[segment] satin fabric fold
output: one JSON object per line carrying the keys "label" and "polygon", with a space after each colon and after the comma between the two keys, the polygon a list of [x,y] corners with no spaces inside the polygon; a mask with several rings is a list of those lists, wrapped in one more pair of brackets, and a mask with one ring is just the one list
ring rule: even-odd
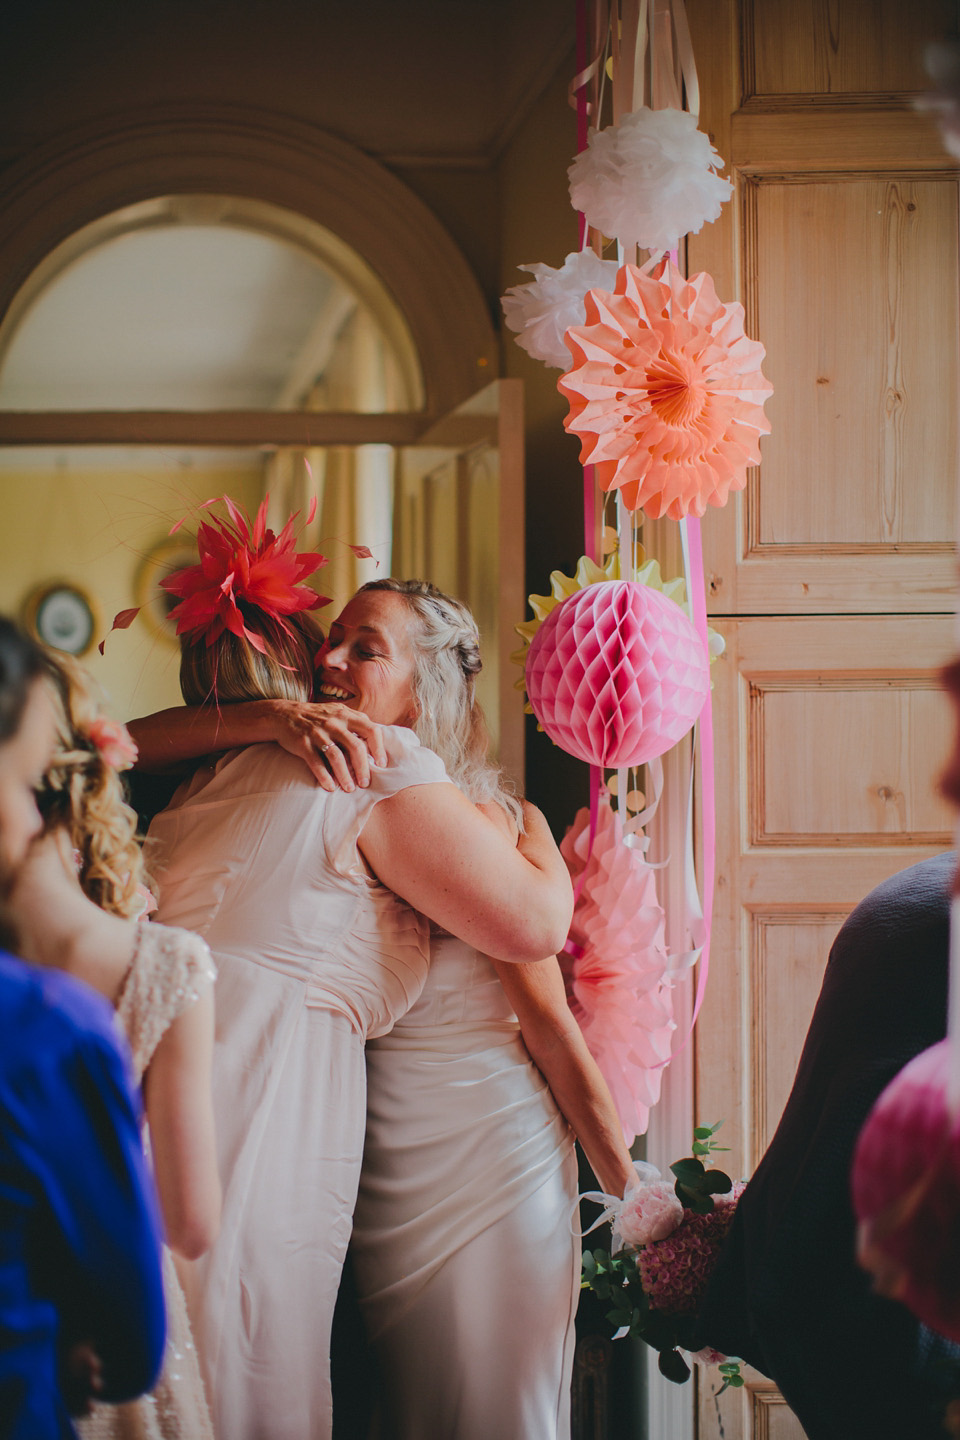
{"label": "satin fabric fold", "polygon": [[554,1440],[568,1436],[575,1311],[579,1290],[579,1247],[569,1228],[578,1183],[572,1136],[520,1036],[519,1026],[490,961],[450,936],[436,935],[431,944],[431,971],[420,1000],[392,1031],[367,1046],[368,1108],[366,1147],[352,1243],[361,1305],[385,1375],[387,1399],[382,1434],[392,1440]]}

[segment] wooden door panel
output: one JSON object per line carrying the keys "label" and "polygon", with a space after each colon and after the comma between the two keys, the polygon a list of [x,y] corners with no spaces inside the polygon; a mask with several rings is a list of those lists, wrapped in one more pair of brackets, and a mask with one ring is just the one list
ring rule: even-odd
{"label": "wooden door panel", "polygon": [[[717,871],[711,976],[697,1034],[697,1113],[705,1119],[726,1118],[724,1136],[736,1174],[751,1173],[783,1108],[785,1079],[793,1074],[833,935],[848,912],[882,879],[951,844],[950,814],[936,793],[937,778],[946,758],[951,725],[948,702],[937,686],[936,673],[953,648],[953,617],[857,617],[715,620],[728,647],[713,669],[718,796]],[[731,1064],[732,1051],[743,1057],[742,1066]]]}
{"label": "wooden door panel", "polygon": [[744,97],[767,97],[782,102],[789,96],[817,97],[827,101],[879,92],[907,92],[926,88],[922,36],[948,34],[956,25],[956,5],[950,0],[912,0],[908,6],[901,0],[871,0],[867,3],[826,3],[822,0],[791,0],[790,5],[772,4],[767,0],[743,0],[744,66]]}
{"label": "wooden door panel", "polygon": [[[706,1122],[724,1119],[725,1166],[735,1175],[752,1174],[782,1115],[834,937],[848,914],[881,880],[950,844],[949,817],[936,795],[936,777],[946,757],[950,713],[934,675],[953,647],[952,616],[855,617],[766,617],[714,620],[728,647],[713,669],[718,798],[718,862],[710,981],[695,1038],[697,1117]],[[767,1379],[749,1371],[746,1389],[726,1394],[718,1401],[727,1440],[804,1440],[799,1422]],[[893,832],[869,829],[873,790],[889,782],[912,797],[910,815]],[[708,1384],[699,1389],[699,1435],[716,1435],[716,1403]],[[925,835],[908,827],[918,815],[935,828]]]}
{"label": "wooden door panel", "polygon": [[753,846],[840,846],[914,843],[947,846],[952,828],[952,811],[938,793],[928,765],[930,755],[947,755],[951,719],[937,682],[929,676],[847,676],[825,669],[820,672],[794,672],[780,680],[751,681],[748,688],[748,736],[754,780],[747,802]]}
{"label": "wooden door panel", "polygon": [[775,1132],[792,1086],[797,1063],[820,989],[830,947],[848,912],[845,907],[824,910],[747,907],[750,1015],[749,1026],[749,1081],[753,1096],[751,1124],[755,1154],[762,1154]]}
{"label": "wooden door panel", "polygon": [[700,1433],[704,1440],[715,1440],[719,1436],[732,1440],[742,1436],[754,1440],[807,1440],[806,1433],[775,1387],[763,1376],[748,1367],[744,1367],[745,1386],[741,1389],[728,1390],[718,1398],[713,1392],[718,1388],[715,1381],[712,1388],[701,1386],[699,1397]]}
{"label": "wooden door panel", "polygon": [[773,432],[762,441],[763,465],[750,490],[750,553],[760,555],[766,547],[816,547],[818,555],[867,548],[903,554],[913,550],[944,553],[951,547],[942,522],[954,507],[957,412],[943,397],[957,393],[957,181],[951,176],[814,177],[797,173],[786,180],[760,179],[745,187],[748,285],[748,328],[768,349],[765,369],[775,388],[767,407]]}
{"label": "wooden door panel", "polygon": [[[774,385],[762,465],[730,504],[704,518],[703,538],[709,609],[728,649],[713,668],[717,783],[717,865],[711,974],[695,1040],[696,1115],[703,1120],[724,1119],[732,1173],[751,1174],[782,1113],[833,937],[848,912],[883,879],[950,844],[951,816],[935,790],[952,724],[935,672],[955,648],[953,625],[960,357],[957,171],[932,120],[913,109],[912,93],[924,88],[922,47],[956,27],[957,0],[687,0],[701,89],[701,122],[727,163],[736,193],[718,221],[687,241],[688,273],[709,270],[723,299],[744,303],[747,332],[767,346],[765,369]],[[718,1400],[726,1440],[802,1440],[802,1428],[769,1381],[749,1373],[747,1386]],[[707,1383],[698,1388],[699,1435],[717,1435],[717,1403]]]}

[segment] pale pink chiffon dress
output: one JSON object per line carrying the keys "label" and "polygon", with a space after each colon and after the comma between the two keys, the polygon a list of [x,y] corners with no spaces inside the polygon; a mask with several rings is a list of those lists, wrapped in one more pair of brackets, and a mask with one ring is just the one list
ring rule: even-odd
{"label": "pale pink chiffon dress", "polygon": [[489,958],[442,931],[433,935],[430,971],[421,997],[393,1029],[367,1045],[368,1111],[366,1146],[352,1245],[361,1308],[384,1374],[385,1395],[378,1440],[566,1440],[570,1432],[570,1391],[580,1273],[580,1242],[571,1229],[577,1198],[577,1171],[572,1134],[523,1043],[518,1022]]}
{"label": "pale pink chiffon dress", "polygon": [[325,792],[299,761],[272,744],[229,753],[194,778],[151,825],[149,863],[159,887],[159,919],[195,930],[207,940],[217,964],[214,1104],[224,1202],[220,1237],[198,1266],[195,1329],[220,1440],[324,1440],[331,1432],[329,1349],[331,1320],[356,1197],[365,1119],[364,1040],[386,1032],[420,994],[428,970],[429,938],[425,921],[371,876],[356,847],[360,831],[377,802],[409,786],[446,781],[443,764],[406,729],[385,730],[390,761],[365,790]]}

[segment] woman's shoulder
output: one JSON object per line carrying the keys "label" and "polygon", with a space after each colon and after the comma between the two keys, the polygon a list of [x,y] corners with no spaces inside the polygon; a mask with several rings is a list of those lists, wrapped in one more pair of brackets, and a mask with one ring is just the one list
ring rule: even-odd
{"label": "woman's shoulder", "polygon": [[385,726],[382,731],[388,762],[386,767],[371,767],[371,789],[387,793],[415,784],[449,781],[444,763],[435,752],[423,746],[411,729],[399,726]]}
{"label": "woman's shoulder", "polygon": [[209,948],[202,938],[188,930],[140,920],[137,924],[134,954],[117,1006],[117,1015],[130,1043],[138,1076],[142,1074],[163,1034],[180,1014],[209,992],[215,980],[216,970]]}
{"label": "woman's shoulder", "polygon": [[190,776],[181,783],[166,807],[154,817],[155,821],[195,807],[227,802],[239,796],[247,798],[254,793],[269,793],[313,782],[305,765],[274,742],[265,742],[231,750],[202,760]]}
{"label": "woman's shoulder", "polygon": [[329,792],[319,791],[325,798],[323,837],[326,858],[335,873],[365,883],[369,874],[357,851],[358,837],[379,803],[411,786],[441,782],[450,783],[443,763],[435,753],[421,745],[414,733],[405,727],[388,726],[381,728],[388,762],[384,767],[371,766],[369,787],[348,792],[337,790]]}

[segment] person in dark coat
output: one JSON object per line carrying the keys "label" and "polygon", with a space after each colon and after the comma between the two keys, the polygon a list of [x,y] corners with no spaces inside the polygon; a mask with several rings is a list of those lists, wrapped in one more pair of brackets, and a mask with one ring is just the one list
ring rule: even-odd
{"label": "person in dark coat", "polygon": [[902,1305],[873,1293],[870,1278],[856,1263],[850,1172],[856,1138],[877,1097],[906,1063],[946,1034],[950,890],[958,860],[952,852],[918,863],[875,888],[847,919],[835,941],[788,1102],[773,1139],[745,1191],[700,1312],[700,1342],[743,1359],[774,1381],[813,1440],[944,1440],[943,1417],[948,1398],[960,1392],[960,1349],[930,1332]]}

